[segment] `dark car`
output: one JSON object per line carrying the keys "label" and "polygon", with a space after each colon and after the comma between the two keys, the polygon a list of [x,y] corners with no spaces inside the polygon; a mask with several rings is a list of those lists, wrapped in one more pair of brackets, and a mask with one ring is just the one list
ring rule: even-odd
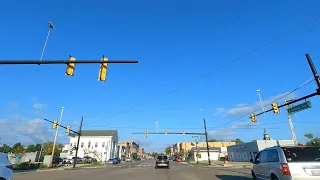
{"label": "dark car", "polygon": [[156,169],[162,167],[169,169],[170,167],[168,157],[165,155],[158,155],[156,159],[155,168]]}
{"label": "dark car", "polygon": [[114,158],[114,162],[115,160],[116,164],[118,164],[122,161],[121,160],[120,158]]}

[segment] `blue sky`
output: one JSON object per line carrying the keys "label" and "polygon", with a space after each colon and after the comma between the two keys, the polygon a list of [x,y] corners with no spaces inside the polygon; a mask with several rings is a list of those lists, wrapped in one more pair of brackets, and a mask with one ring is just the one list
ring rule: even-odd
{"label": "blue sky", "polygon": [[[65,107],[63,123],[76,129],[81,117],[84,116],[84,129],[119,129],[120,140],[137,140],[148,150],[163,150],[164,146],[180,141],[190,141],[192,137],[176,135],[150,135],[148,139],[141,135],[131,134],[134,132],[155,131],[157,119],[159,123],[159,130],[195,132],[202,131],[203,124],[202,120],[205,116],[212,138],[228,140],[238,138],[247,141],[262,138],[263,128],[267,129],[273,139],[289,139],[291,136],[284,109],[277,115],[271,113],[258,117],[259,123],[251,129],[246,129],[250,124],[247,117],[225,126],[222,125],[233,120],[255,108],[259,108],[259,101],[256,90],[261,89],[262,100],[266,101],[292,90],[313,77],[303,54],[310,53],[316,66],[320,68],[319,38],[320,22],[316,21],[261,49],[259,47],[296,28],[319,17],[319,2],[315,0],[303,2],[293,1],[272,2],[240,1],[173,1],[169,0],[155,1],[140,0],[136,1],[103,0],[83,1],[21,1],[16,0],[2,2],[0,14],[1,25],[0,32],[1,45],[0,52],[2,60],[34,60],[39,59],[47,31],[47,21],[52,21],[56,28],[51,33],[43,59],[48,60],[66,60],[70,54],[80,60],[98,60],[103,55],[114,60],[139,60],[139,64],[109,64],[107,83],[97,82],[99,65],[76,65],[75,76],[64,76],[66,65],[10,65],[0,66],[1,98],[0,104],[1,142],[8,143],[18,141],[31,142],[30,138],[43,136],[48,139],[52,138],[52,132],[46,130],[51,127],[40,119],[59,119],[61,106]],[[299,141],[306,141],[302,134],[309,133],[320,136],[319,130],[315,124],[319,123],[316,112],[320,110],[320,100],[316,97],[311,99],[313,108],[296,114],[293,119]],[[316,86],[314,82],[292,94],[287,98],[299,97],[315,91]],[[60,142],[68,142],[63,132],[61,132]],[[200,79],[197,78],[218,68],[218,70]],[[227,63],[243,56],[244,57],[232,64]],[[258,48],[258,51],[244,55]],[[213,129],[218,126],[224,129]]]}

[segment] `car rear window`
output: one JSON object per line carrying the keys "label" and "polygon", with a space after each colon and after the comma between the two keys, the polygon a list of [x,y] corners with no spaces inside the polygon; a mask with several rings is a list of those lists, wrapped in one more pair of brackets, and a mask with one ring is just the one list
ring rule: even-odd
{"label": "car rear window", "polygon": [[320,147],[290,147],[288,148],[284,147],[282,148],[283,150],[285,155],[288,162],[301,162],[320,161]]}
{"label": "car rear window", "polygon": [[158,158],[156,159],[161,160],[167,160],[167,156],[158,156]]}

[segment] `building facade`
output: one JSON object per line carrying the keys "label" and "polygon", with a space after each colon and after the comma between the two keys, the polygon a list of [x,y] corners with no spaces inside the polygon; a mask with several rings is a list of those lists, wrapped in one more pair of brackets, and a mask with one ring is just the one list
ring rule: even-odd
{"label": "building facade", "polygon": [[[118,149],[118,131],[116,130],[82,130],[82,134],[80,138],[80,140],[78,152],[78,157],[84,157],[88,156],[97,159],[97,161],[106,161],[112,158],[118,157],[118,153],[117,155]],[[76,134],[74,134],[70,136],[70,141],[68,151],[68,158],[71,158],[75,156],[75,150],[77,145],[78,137]]]}
{"label": "building facade", "polygon": [[[198,142],[196,146],[196,144],[195,142],[183,142],[179,143],[179,151],[177,152],[187,152],[191,150],[191,149],[196,147],[197,146],[198,148],[205,148],[207,147],[207,143],[205,142]],[[236,144],[236,142],[208,142],[209,148],[224,147],[226,147],[231,146]]]}
{"label": "building facade", "polygon": [[[189,157],[191,161],[208,161],[208,152],[207,148],[202,147],[197,149],[195,148],[193,148],[190,150]],[[221,148],[210,148],[209,150],[210,160],[211,160],[215,161],[220,159],[220,156]],[[198,158],[197,155],[197,150],[198,152]]]}
{"label": "building facade", "polygon": [[136,144],[138,143],[131,141],[127,141],[129,142],[119,142],[118,145],[118,150],[119,148],[118,153],[120,158],[124,161],[128,158],[132,158],[132,153],[137,153],[138,155],[139,148],[139,144]]}
{"label": "building facade", "polygon": [[254,159],[257,153],[262,150],[266,148],[277,146],[294,146],[294,141],[292,140],[253,140],[255,141],[235,145],[227,147],[228,155],[228,161],[244,162],[248,162],[251,160],[249,159]]}

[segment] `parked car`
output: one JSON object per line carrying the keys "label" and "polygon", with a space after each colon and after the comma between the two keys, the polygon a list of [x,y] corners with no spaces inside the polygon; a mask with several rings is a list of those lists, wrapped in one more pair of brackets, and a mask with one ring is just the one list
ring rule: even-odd
{"label": "parked car", "polygon": [[110,164],[117,164],[117,160],[114,158],[110,159],[105,163]]}
{"label": "parked car", "polygon": [[131,158],[127,158],[126,161],[127,162],[132,162],[132,159]]}
{"label": "parked car", "polygon": [[12,178],[12,172],[13,166],[9,160],[8,157],[8,155],[4,153],[0,153],[0,179],[9,180],[13,179]]}
{"label": "parked car", "polygon": [[278,146],[276,147],[267,148],[259,152],[254,160],[253,159],[249,160],[254,164],[251,171],[253,179],[262,179],[281,180],[285,180],[316,179],[320,179],[320,147],[295,146],[283,147]]}
{"label": "parked car", "polygon": [[170,168],[168,157],[165,155],[158,155],[156,159],[155,168],[156,169],[160,167],[164,167],[168,169]]}
{"label": "parked car", "polygon": [[183,158],[179,157],[177,157],[176,160],[178,162],[183,162]]}
{"label": "parked car", "polygon": [[120,158],[114,158],[114,159],[116,162],[116,164],[118,164],[122,161],[121,160]]}

